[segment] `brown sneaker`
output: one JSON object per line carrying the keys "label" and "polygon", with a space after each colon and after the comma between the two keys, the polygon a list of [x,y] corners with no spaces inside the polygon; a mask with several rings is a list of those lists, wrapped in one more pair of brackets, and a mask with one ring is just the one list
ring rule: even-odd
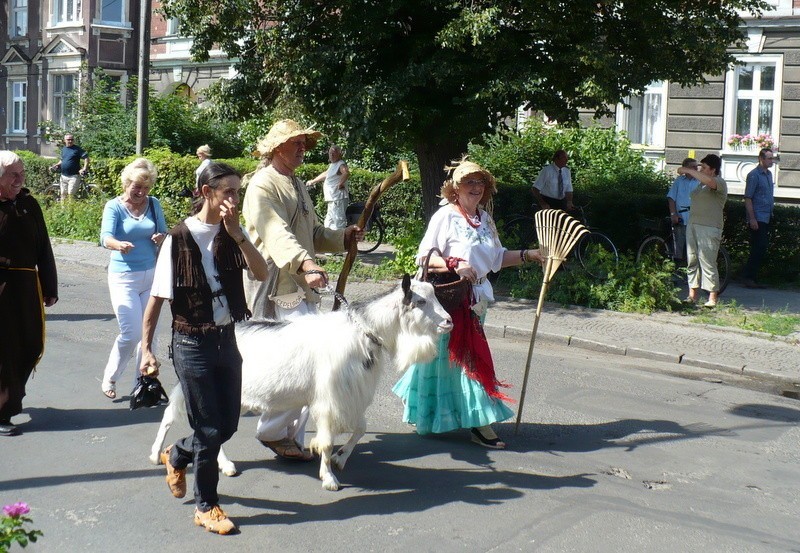
{"label": "brown sneaker", "polygon": [[170,490],[174,497],[179,498],[183,498],[186,494],[186,488],[187,490],[185,475],[186,469],[177,469],[173,467],[169,461],[170,452],[173,446],[169,446],[160,454],[161,462],[165,465],[167,473],[166,476],[166,481]]}
{"label": "brown sneaker", "polygon": [[237,531],[235,524],[230,520],[222,509],[218,506],[214,506],[210,511],[202,512],[196,509],[194,517],[194,521],[196,525],[204,527],[207,531],[219,534],[224,535]]}

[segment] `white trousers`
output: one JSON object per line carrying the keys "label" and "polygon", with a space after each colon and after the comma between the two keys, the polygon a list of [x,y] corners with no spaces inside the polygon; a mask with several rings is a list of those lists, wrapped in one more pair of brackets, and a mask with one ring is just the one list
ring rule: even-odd
{"label": "white trousers", "polygon": [[[301,445],[304,445],[305,430],[309,414],[308,405],[304,407],[280,412],[264,412],[259,419],[256,431],[256,438],[262,441],[278,441],[288,437]],[[277,319],[281,321],[292,321],[308,314],[313,314],[317,312],[316,306],[303,300],[298,306],[292,309],[285,309],[275,304]]]}
{"label": "white trousers", "polygon": [[324,226],[328,228],[336,230],[347,228],[346,211],[346,207],[349,202],[348,198],[339,199],[339,200],[327,201],[327,212],[325,217]]}
{"label": "white trousers", "polygon": [[141,363],[141,347],[143,314],[149,299],[154,276],[154,268],[143,271],[121,272],[108,272],[108,284],[112,306],[118,322],[119,332],[110,353],[103,377],[103,384],[107,386],[111,382],[117,382],[122,375],[135,351],[136,365],[134,372],[134,383],[138,374],[138,370]]}
{"label": "white trousers", "polygon": [[722,229],[703,225],[696,225],[690,222],[687,228],[686,240],[687,246],[687,262],[688,284],[690,288],[701,288],[709,292],[717,292],[719,288],[719,278],[717,264],[717,257],[721,241]]}

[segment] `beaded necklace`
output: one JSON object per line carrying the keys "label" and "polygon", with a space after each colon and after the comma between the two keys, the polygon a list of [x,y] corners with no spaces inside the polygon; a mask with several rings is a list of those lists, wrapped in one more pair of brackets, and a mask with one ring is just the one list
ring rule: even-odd
{"label": "beaded necklace", "polygon": [[481,226],[480,216],[478,213],[474,216],[469,216],[459,202],[456,199],[456,205],[460,212],[467,222],[471,227],[476,229]]}

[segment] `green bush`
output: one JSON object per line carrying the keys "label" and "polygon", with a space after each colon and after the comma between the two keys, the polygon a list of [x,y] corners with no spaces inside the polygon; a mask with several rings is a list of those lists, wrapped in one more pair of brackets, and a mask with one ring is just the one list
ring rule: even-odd
{"label": "green bush", "polygon": [[61,237],[94,242],[98,242],[102,217],[103,208],[107,200],[99,196],[83,200],[71,200],[61,203],[47,199],[41,203],[49,234],[54,237]]}
{"label": "green bush", "polygon": [[[675,266],[671,261],[659,259],[649,259],[640,264],[635,263],[632,255],[621,255],[617,267],[607,266],[609,278],[601,282],[591,277],[578,265],[569,260],[563,268],[556,273],[549,286],[547,300],[566,305],[577,305],[628,312],[649,313],[658,310],[671,310],[679,305],[678,291],[672,281]],[[507,291],[512,297],[533,299],[538,297],[542,282],[542,269],[533,265],[528,265],[520,270],[506,269],[501,272],[497,287],[500,292]]]}
{"label": "green bush", "polygon": [[575,204],[584,206],[590,226],[609,235],[621,251],[634,251],[640,240],[640,218],[660,216],[664,214],[666,204],[665,195],[670,183],[670,177],[656,170],[643,156],[641,151],[631,148],[627,138],[613,129],[552,127],[533,121],[523,132],[503,131],[484,137],[483,144],[472,144],[469,148],[470,157],[491,171],[498,181],[498,193],[495,199],[493,215],[501,228],[503,222],[519,214],[532,215],[531,207],[533,200],[530,189],[542,168],[551,162],[553,153],[560,148],[566,150],[570,157],[569,166],[572,172]]}
{"label": "green bush", "polygon": [[[406,222],[411,219],[422,222],[421,189],[421,182],[418,173],[412,173],[410,179],[396,184],[383,195],[380,200],[380,210],[386,226],[386,240],[393,243],[404,234]],[[366,202],[371,190],[385,179],[390,173],[377,173],[360,168],[350,167],[351,175],[348,183],[351,202],[357,201]],[[316,210],[321,219],[325,217],[326,209],[321,183],[308,190],[314,202]],[[327,164],[305,164],[297,170],[298,176],[305,181],[315,177],[327,168]]]}
{"label": "green bush", "polygon": [[48,186],[56,181],[56,174],[51,172],[49,168],[55,162],[51,159],[44,158],[32,152],[24,150],[17,150],[15,153],[22,159],[25,170],[25,186],[30,189],[35,196],[40,196]]}
{"label": "green bush", "polygon": [[[774,286],[800,285],[800,206],[776,205],[770,233],[768,252],[759,271],[759,279]],[[723,242],[731,256],[733,275],[738,275],[749,256],[749,234],[746,222],[744,201],[740,199],[729,199],[725,208],[725,224],[723,232]]]}

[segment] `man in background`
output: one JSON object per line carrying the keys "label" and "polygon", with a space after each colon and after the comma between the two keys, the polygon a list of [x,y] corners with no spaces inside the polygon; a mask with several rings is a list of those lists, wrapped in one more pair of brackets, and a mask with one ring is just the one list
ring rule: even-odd
{"label": "man in background", "polygon": [[[686,229],[689,221],[691,201],[690,193],[700,184],[698,180],[686,174],[682,174],[675,179],[667,195],[668,204],[673,232],[676,259],[685,259],[686,249]],[[695,158],[688,157],[682,161],[682,167],[697,170],[699,169],[699,165]]]}
{"label": "man in background", "polygon": [[[61,201],[65,200],[67,196],[71,196],[76,193],[80,185],[80,179],[88,172],[89,158],[88,153],[75,143],[73,134],[65,134],[64,139],[65,145],[61,151],[61,160],[50,168],[53,170],[60,170],[61,174],[60,183],[60,191]],[[81,159],[83,166],[81,169]]]}
{"label": "man in background", "polygon": [[560,209],[568,211],[573,210],[573,192],[570,169],[566,165],[569,157],[564,149],[555,152],[552,163],[544,167],[540,172],[531,190],[533,195],[541,209]]}
{"label": "man in background", "polygon": [[746,184],[744,196],[747,221],[750,237],[750,254],[747,262],[742,272],[743,284],[749,288],[766,288],[763,284],[757,283],[757,274],[764,258],[768,247],[768,235],[774,208],[774,184],[772,174],[769,169],[774,165],[774,152],[768,148],[760,149],[758,166],[749,172],[746,178]]}

